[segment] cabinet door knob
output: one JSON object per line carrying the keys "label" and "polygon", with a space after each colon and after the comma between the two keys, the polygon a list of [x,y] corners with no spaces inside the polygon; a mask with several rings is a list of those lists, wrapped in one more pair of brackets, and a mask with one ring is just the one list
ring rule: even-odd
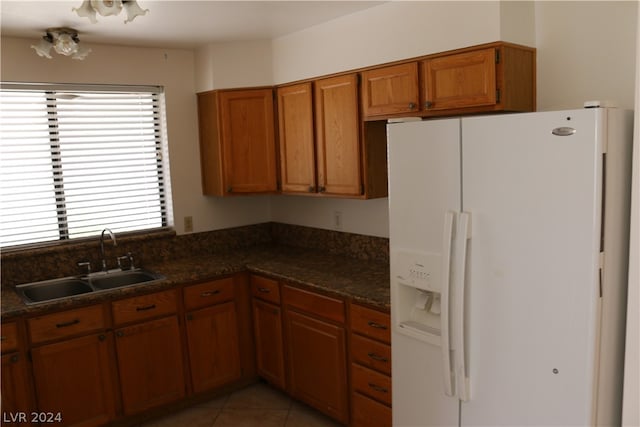
{"label": "cabinet door knob", "polygon": [[309,192],[315,192],[315,186],[310,185],[308,189]]}
{"label": "cabinet door knob", "polygon": [[193,316],[190,312],[188,315],[187,313],[187,320],[191,321],[193,320]]}
{"label": "cabinet door knob", "polygon": [[104,334],[100,334],[98,337],[99,341],[105,341],[106,339],[106,335]]}
{"label": "cabinet door knob", "polygon": [[430,101],[426,101],[424,105],[426,109],[429,109],[433,107],[433,103]]}
{"label": "cabinet door knob", "polygon": [[408,104],[408,106],[410,110],[414,110],[416,108],[416,104],[412,102]]}
{"label": "cabinet door knob", "polygon": [[233,192],[233,188],[232,186],[228,186],[227,188],[227,192],[229,193]]}
{"label": "cabinet door knob", "polygon": [[122,337],[124,336],[124,332],[122,331],[117,331],[116,334],[117,337]]}
{"label": "cabinet door knob", "polygon": [[11,363],[17,363],[19,360],[19,356],[17,354],[13,354],[15,355],[12,355],[10,359]]}
{"label": "cabinet door knob", "polygon": [[327,190],[326,189],[324,186],[320,186],[319,189],[320,192],[323,193]]}

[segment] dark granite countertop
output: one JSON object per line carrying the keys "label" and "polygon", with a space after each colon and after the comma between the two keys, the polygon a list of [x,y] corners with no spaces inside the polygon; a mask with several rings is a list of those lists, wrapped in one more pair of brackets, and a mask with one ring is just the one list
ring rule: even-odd
{"label": "dark granite countertop", "polygon": [[91,293],[44,303],[26,305],[11,286],[3,286],[1,292],[1,316],[4,321],[27,315],[35,315],[157,291],[185,284],[194,283],[237,272],[248,271],[266,275],[282,281],[373,306],[388,311],[390,306],[389,275],[389,264],[378,261],[369,261],[329,254],[322,251],[279,245],[269,245],[243,249],[235,249],[223,254],[190,257],[159,263],[147,260],[142,267],[158,272],[166,276],[166,280],[149,284],[142,284],[105,291]]}

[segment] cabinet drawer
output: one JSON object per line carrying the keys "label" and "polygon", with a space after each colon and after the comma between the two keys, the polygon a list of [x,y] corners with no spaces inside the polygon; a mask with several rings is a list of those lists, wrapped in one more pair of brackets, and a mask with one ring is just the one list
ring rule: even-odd
{"label": "cabinet drawer", "polygon": [[3,353],[13,351],[17,349],[18,345],[17,327],[16,323],[7,323],[1,325],[1,352]]}
{"label": "cabinet drawer", "polygon": [[389,314],[378,311],[354,304],[355,305],[351,305],[351,326],[353,331],[386,343],[390,343],[390,318]]}
{"label": "cabinet drawer", "polygon": [[288,286],[283,286],[283,299],[285,304],[336,322],[343,323],[345,322],[344,302],[338,299],[325,296]]}
{"label": "cabinet drawer", "polygon": [[391,392],[391,381],[390,377],[361,366],[357,364],[352,364],[352,383],[354,390],[373,398],[383,403],[390,405],[392,401]]}
{"label": "cabinet drawer", "polygon": [[391,346],[354,334],[351,334],[351,349],[353,361],[372,369],[379,371],[388,375],[391,375]]}
{"label": "cabinet drawer", "polygon": [[260,276],[251,276],[251,291],[253,296],[260,299],[276,304],[280,304],[280,294],[279,285],[276,280],[270,279]]}
{"label": "cabinet drawer", "polygon": [[234,282],[232,277],[210,281],[190,286],[184,288],[184,302],[186,310],[191,310],[204,307],[231,300],[234,298]]}
{"label": "cabinet drawer", "polygon": [[35,344],[40,343],[83,333],[88,333],[105,328],[105,322],[103,308],[100,304],[83,308],[75,309],[33,318],[28,320],[28,325],[31,342]]}
{"label": "cabinet drawer", "polygon": [[114,324],[118,325],[164,315],[172,314],[177,311],[176,290],[169,290],[167,291],[134,297],[118,301],[112,303],[112,309]]}
{"label": "cabinet drawer", "polygon": [[358,393],[354,393],[352,397],[352,427],[392,427],[392,412],[391,408]]}

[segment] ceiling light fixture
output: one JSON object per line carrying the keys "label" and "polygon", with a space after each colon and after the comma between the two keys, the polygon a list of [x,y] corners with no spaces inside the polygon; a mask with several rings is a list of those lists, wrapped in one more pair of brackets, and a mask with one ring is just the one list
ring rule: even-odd
{"label": "ceiling light fixture", "polygon": [[52,47],[58,54],[72,57],[74,59],[83,60],[92,50],[88,48],[79,47],[79,39],[77,30],[65,27],[58,28],[50,28],[46,30],[46,34],[37,45],[30,45],[40,57],[52,58],[50,52]]}
{"label": "ceiling light fixture", "polygon": [[138,15],[145,15],[148,11],[148,9],[143,9],[138,5],[137,0],[84,0],[82,4],[79,8],[71,8],[81,17],[87,17],[92,23],[96,23],[96,12],[102,16],[118,15],[124,7],[127,14],[127,19],[123,22],[127,23],[133,21]]}

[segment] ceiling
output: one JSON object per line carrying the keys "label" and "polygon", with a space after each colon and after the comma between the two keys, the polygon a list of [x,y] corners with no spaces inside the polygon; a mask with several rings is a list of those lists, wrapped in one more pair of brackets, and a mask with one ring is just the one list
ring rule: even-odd
{"label": "ceiling", "polygon": [[51,27],[67,26],[78,30],[80,39],[90,43],[151,47],[178,48],[193,48],[211,43],[222,42],[273,39],[384,3],[380,1],[235,1],[138,0],[139,6],[150,11],[145,15],[136,17],[134,21],[125,24],[126,15],[124,11],[116,16],[97,16],[98,23],[92,24],[88,18],[78,16],[71,8],[80,8],[83,0],[67,1],[46,1],[0,0],[0,32],[1,36],[24,37],[37,39],[44,35],[44,30]]}

